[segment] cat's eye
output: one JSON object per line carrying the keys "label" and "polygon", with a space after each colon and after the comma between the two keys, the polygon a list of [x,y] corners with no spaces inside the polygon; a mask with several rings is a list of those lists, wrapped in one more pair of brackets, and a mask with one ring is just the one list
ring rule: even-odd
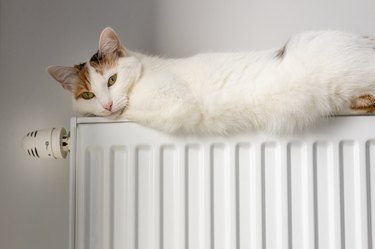
{"label": "cat's eye", "polygon": [[95,97],[95,94],[92,92],[83,92],[81,95],[82,98],[86,100],[93,99],[91,98]]}
{"label": "cat's eye", "polygon": [[110,78],[109,76],[108,83],[108,87],[112,86],[116,81],[117,79],[117,74],[112,75]]}

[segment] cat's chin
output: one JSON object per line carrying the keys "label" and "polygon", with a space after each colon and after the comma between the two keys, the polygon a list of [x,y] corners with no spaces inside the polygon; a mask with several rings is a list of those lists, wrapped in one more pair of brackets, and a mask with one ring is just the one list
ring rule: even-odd
{"label": "cat's chin", "polygon": [[124,112],[125,108],[123,108],[115,112],[113,112],[106,116],[103,117],[114,120],[119,118],[122,114]]}

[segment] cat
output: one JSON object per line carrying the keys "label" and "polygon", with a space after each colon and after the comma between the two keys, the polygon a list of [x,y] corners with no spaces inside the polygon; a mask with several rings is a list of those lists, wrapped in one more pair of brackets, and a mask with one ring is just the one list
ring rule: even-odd
{"label": "cat", "polygon": [[274,133],[293,133],[302,131],[317,124],[321,119],[331,115],[369,113],[375,111],[375,38],[337,31],[304,32],[291,37],[282,48],[258,52],[234,53],[207,53],[179,59],[166,59],[154,56],[149,56],[126,49],[113,29],[107,27],[101,32],[98,51],[86,62],[72,66],[49,66],[46,71],[65,88],[72,93],[75,109],[82,115],[102,116],[114,119],[123,118],[169,133],[207,133],[226,134],[251,131],[260,131]]}

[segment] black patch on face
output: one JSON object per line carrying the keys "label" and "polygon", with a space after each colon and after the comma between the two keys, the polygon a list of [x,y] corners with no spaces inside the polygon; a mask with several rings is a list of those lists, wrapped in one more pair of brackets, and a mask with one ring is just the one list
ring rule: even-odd
{"label": "black patch on face", "polygon": [[285,44],[282,48],[277,51],[275,58],[279,59],[283,59],[285,57],[287,48],[286,49],[287,45]]}
{"label": "black patch on face", "polygon": [[90,59],[90,64],[93,63],[98,64],[99,62],[102,58],[99,54],[99,51],[97,51]]}
{"label": "black patch on face", "polygon": [[81,63],[77,65],[74,65],[74,67],[80,71],[84,68],[86,63]]}

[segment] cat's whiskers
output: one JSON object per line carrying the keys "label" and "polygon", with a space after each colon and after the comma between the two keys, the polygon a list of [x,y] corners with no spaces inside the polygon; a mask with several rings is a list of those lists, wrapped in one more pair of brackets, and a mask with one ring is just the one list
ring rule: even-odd
{"label": "cat's whiskers", "polygon": [[120,97],[119,97],[113,105],[116,108],[118,106],[122,107],[118,110],[126,108],[128,104],[128,97],[126,96],[122,96]]}

